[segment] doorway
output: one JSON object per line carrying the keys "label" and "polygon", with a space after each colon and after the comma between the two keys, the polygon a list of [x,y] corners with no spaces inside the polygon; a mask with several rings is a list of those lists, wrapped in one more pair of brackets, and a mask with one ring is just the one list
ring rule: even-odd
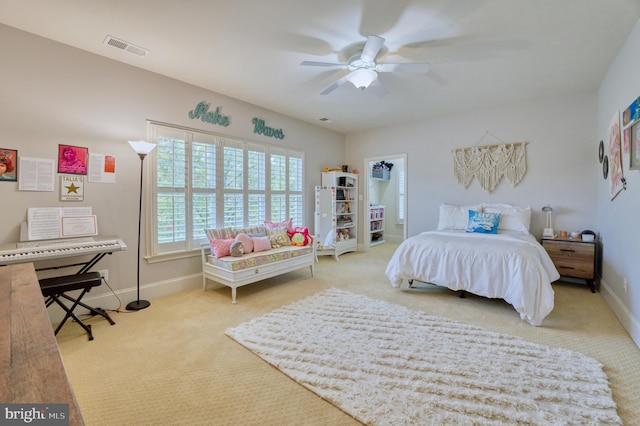
{"label": "doorway", "polygon": [[364,159],[365,182],[363,186],[364,192],[363,248],[366,252],[372,247],[385,242],[403,242],[407,237],[407,222],[408,218],[407,209],[407,154],[393,154],[382,156],[368,157]]}

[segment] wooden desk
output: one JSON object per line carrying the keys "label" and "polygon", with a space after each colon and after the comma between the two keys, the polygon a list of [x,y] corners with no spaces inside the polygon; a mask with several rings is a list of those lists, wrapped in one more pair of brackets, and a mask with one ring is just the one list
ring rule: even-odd
{"label": "wooden desk", "polygon": [[83,420],[65,371],[63,363],[44,302],[36,274],[32,263],[0,266],[0,403],[40,404],[69,404],[69,425],[84,425]]}

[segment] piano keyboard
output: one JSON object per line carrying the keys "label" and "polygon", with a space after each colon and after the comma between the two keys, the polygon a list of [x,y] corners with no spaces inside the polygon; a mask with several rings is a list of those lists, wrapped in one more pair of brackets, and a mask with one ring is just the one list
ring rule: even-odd
{"label": "piano keyboard", "polygon": [[61,240],[43,241],[33,245],[27,244],[20,244],[18,248],[6,248],[3,246],[0,250],[0,265],[32,262],[66,257],[87,255],[126,250],[128,246],[120,239],[113,239],[89,240],[73,240],[75,241]]}

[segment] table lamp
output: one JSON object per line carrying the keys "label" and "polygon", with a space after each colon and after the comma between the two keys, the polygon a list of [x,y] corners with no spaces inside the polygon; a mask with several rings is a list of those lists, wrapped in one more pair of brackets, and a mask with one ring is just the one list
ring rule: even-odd
{"label": "table lamp", "polygon": [[546,206],[542,208],[542,210],[546,215],[546,223],[545,228],[544,228],[542,237],[545,238],[554,238],[554,231],[552,225],[552,219],[551,214],[552,216],[553,208],[549,205]]}

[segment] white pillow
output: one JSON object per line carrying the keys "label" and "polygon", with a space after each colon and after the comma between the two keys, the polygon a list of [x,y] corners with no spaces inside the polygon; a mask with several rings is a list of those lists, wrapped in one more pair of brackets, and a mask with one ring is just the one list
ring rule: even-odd
{"label": "white pillow", "polygon": [[440,230],[464,230],[467,228],[469,217],[469,210],[473,210],[478,212],[481,211],[481,204],[463,206],[459,206],[446,204],[442,204],[440,207],[439,221],[437,229]]}
{"label": "white pillow", "polygon": [[506,204],[483,204],[482,209],[484,212],[493,213],[500,213],[501,216],[498,230],[511,230],[528,233],[530,229],[531,215],[531,206],[518,206]]}

